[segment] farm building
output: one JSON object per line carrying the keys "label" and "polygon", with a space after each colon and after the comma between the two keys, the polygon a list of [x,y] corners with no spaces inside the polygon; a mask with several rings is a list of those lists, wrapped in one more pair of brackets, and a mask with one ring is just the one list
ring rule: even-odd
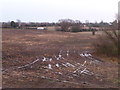
{"label": "farm building", "polygon": [[46,27],[37,27],[37,30],[46,30]]}
{"label": "farm building", "polygon": [[42,30],[46,30],[46,27],[28,27],[25,29],[31,29]]}

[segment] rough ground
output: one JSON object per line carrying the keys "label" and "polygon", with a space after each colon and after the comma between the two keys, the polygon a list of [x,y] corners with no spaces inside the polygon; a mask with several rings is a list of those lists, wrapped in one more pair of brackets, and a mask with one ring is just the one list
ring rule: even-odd
{"label": "rough ground", "polygon": [[107,60],[102,57],[98,57],[94,54],[93,47],[92,43],[96,41],[96,36],[97,36],[102,33],[100,32],[96,32],[98,33],[94,36],[93,37],[91,32],[89,32],[71,33],[67,32],[45,31],[33,30],[13,30],[3,29],[3,41],[2,39],[3,49],[2,51],[3,55],[2,59],[3,65],[3,88],[116,88],[118,87],[117,82],[118,84],[118,66],[117,62],[111,60],[111,61]]}

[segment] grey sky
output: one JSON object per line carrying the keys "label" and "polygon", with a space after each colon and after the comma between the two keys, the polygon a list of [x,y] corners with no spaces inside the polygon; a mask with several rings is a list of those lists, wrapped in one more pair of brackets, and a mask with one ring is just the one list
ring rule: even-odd
{"label": "grey sky", "polygon": [[36,22],[56,22],[60,19],[70,18],[71,19],[75,20],[79,20],[83,22],[86,20],[88,20],[91,22],[99,21],[104,20],[102,21],[110,22],[114,20],[115,19],[115,15],[118,11],[118,1],[120,0],[0,0],[1,11],[0,9],[1,16],[0,21],[9,21],[19,19],[22,21],[29,22],[31,21]]}

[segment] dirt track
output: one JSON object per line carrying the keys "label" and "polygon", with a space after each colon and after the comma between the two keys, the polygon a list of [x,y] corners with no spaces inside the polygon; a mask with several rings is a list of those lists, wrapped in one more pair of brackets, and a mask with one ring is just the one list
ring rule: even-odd
{"label": "dirt track", "polygon": [[22,88],[56,88],[54,87],[61,88],[73,87],[76,88],[85,88],[89,87],[94,88],[102,88],[117,87],[117,77],[118,79],[117,62],[112,61],[104,60],[104,58],[97,58],[93,53],[93,47],[92,43],[96,41],[96,37],[99,33],[98,32],[96,36],[92,36],[92,33],[86,32],[77,33],[59,32],[51,31],[53,32],[47,31],[46,31],[24,30],[3,30],[3,87]]}

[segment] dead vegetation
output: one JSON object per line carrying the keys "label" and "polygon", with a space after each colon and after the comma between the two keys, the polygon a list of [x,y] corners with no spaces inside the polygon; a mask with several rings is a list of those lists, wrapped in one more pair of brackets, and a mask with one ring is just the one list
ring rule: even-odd
{"label": "dead vegetation", "polygon": [[[98,88],[102,87],[104,88],[117,87],[117,79],[118,75],[117,68],[117,62],[112,62],[105,61],[103,58],[102,60],[92,55],[93,51],[92,41],[93,43],[95,39],[96,41],[96,36],[93,36],[91,32],[74,33],[64,32],[48,31],[26,30],[7,30],[3,29],[3,42],[2,40],[3,48],[3,60],[2,58],[3,64],[3,87],[6,88],[85,88],[89,87],[94,88]],[[99,33],[95,34],[98,35]]]}
{"label": "dead vegetation", "polygon": [[115,30],[117,31],[114,30],[112,31],[104,31],[104,34],[98,37],[98,41],[94,43],[96,53],[104,55],[111,57],[113,57],[120,58],[119,55],[120,57],[120,52],[119,54],[120,50],[120,43],[119,45],[120,39],[120,34],[119,30]]}

